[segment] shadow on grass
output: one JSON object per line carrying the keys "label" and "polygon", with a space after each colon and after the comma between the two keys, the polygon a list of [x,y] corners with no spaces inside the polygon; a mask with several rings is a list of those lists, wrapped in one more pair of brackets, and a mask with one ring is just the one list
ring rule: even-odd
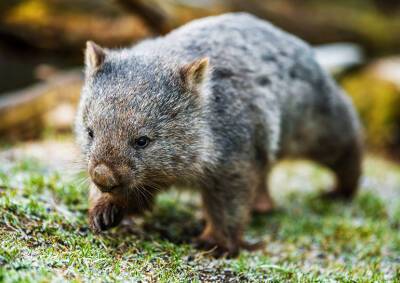
{"label": "shadow on grass", "polygon": [[[353,201],[325,200],[317,194],[310,194],[299,192],[293,192],[288,195],[285,204],[266,214],[256,214],[252,216],[246,231],[250,237],[261,238],[268,236],[273,239],[292,240],[297,236],[305,237],[312,236],[317,232],[320,234],[329,229],[330,222],[338,225],[363,218],[367,221],[384,220],[388,217],[384,202],[376,195],[366,192],[360,193]],[[152,212],[148,212],[145,216],[138,218],[144,224],[139,228],[140,232],[136,229],[131,229],[127,226],[118,229],[124,234],[134,233],[146,239],[160,239],[174,244],[191,243],[194,238],[199,235],[204,227],[204,220],[197,216],[196,212],[201,210],[201,206],[190,203],[181,202],[176,199],[171,199],[167,197],[157,203]]]}
{"label": "shadow on grass", "polygon": [[143,227],[145,233],[149,233],[175,244],[189,243],[202,232],[205,224],[203,219],[195,216],[195,211],[201,208],[188,204],[177,203],[179,201],[165,201],[163,202],[158,202],[153,212],[149,213],[144,219],[145,222]]}
{"label": "shadow on grass", "polygon": [[[252,215],[251,220],[246,230],[247,234],[256,238],[263,238],[267,235],[273,238],[279,237],[280,229],[286,229],[290,226],[293,233],[296,228],[298,232],[293,234],[302,234],[302,236],[309,236],[313,234],[316,229],[320,229],[323,222],[324,216],[333,216],[337,217],[349,210],[354,210],[354,203],[337,201],[329,201],[321,199],[317,194],[311,194],[299,193],[291,193],[288,197],[289,201],[282,206],[277,208],[273,211],[266,214],[258,214]],[[158,239],[175,244],[183,244],[191,243],[195,237],[199,235],[204,227],[205,223],[203,219],[197,216],[197,212],[201,210],[201,206],[197,204],[181,202],[176,199],[170,199],[164,197],[162,200],[157,202],[152,212],[148,212],[145,216],[134,219],[144,224],[140,227],[133,228],[135,225],[129,222],[120,228],[120,233],[125,234],[133,233],[145,239]],[[376,208],[376,205],[369,195],[367,202],[363,196],[361,200]],[[365,211],[370,211],[371,206]],[[314,221],[319,218],[322,221]]]}

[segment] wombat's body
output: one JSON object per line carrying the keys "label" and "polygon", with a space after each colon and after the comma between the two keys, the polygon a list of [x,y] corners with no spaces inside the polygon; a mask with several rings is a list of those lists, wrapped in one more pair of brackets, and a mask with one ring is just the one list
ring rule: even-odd
{"label": "wombat's body", "polygon": [[267,172],[277,159],[288,157],[298,157],[312,159],[332,169],[337,177],[337,185],[331,195],[345,198],[354,195],[360,174],[361,152],[360,129],[357,117],[349,100],[341,90],[316,62],[311,48],[302,41],[274,27],[268,23],[246,14],[229,14],[194,21],[162,37],[145,41],[130,49],[104,50],[90,43],[86,54],[87,76],[77,121],[77,136],[87,157],[92,180],[99,186],[93,186],[90,215],[92,228],[102,230],[116,225],[124,213],[150,207],[151,196],[156,190],[174,185],[192,186],[200,190],[203,198],[207,225],[199,240],[235,254],[241,243],[241,234],[251,211],[265,212],[273,206],[266,188]]}

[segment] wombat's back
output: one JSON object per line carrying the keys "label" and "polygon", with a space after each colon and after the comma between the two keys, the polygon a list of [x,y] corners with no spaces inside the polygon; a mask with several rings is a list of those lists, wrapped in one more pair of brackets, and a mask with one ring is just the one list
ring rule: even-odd
{"label": "wombat's back", "polygon": [[222,135],[220,141],[221,149],[236,150],[247,142],[248,136],[255,132],[267,142],[265,150],[272,159],[275,154],[288,155],[299,155],[304,154],[321,140],[328,140],[332,138],[339,144],[345,143],[359,133],[357,119],[350,102],[333,80],[318,64],[311,47],[300,39],[285,32],[265,21],[244,13],[232,13],[193,21],[163,37],[143,42],[133,49],[136,54],[148,54],[152,56],[168,57],[174,62],[189,62],[197,58],[209,57],[212,70],[210,85],[212,92],[209,106],[212,113],[209,119],[216,136]]}
{"label": "wombat's back", "polygon": [[164,57],[168,56],[179,61],[188,61],[205,56],[210,58],[214,69],[221,67],[228,68],[242,76],[250,75],[250,73],[264,71],[266,75],[275,75],[280,71],[291,67],[295,63],[293,59],[301,54],[313,57],[312,51],[305,42],[281,30],[267,22],[245,13],[231,13],[218,16],[208,17],[193,21],[175,30],[163,37],[147,40],[135,46],[134,52]]}

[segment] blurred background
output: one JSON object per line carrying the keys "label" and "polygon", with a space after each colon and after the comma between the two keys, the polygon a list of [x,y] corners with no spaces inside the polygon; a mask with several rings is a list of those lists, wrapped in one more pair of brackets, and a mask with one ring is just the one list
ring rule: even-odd
{"label": "blurred background", "polygon": [[315,46],[318,58],[324,68],[331,72],[352,97],[364,124],[369,150],[395,160],[400,159],[400,0],[343,0],[329,1],[307,0],[268,0],[264,1],[244,0],[113,0],[0,0],[0,139],[2,144],[13,144],[20,141],[41,139],[49,133],[71,133],[74,116],[82,82],[83,49],[86,40],[90,39],[106,47],[119,47],[129,45],[145,38],[164,34],[193,19],[233,11],[246,11],[268,20],[285,30],[295,34]]}

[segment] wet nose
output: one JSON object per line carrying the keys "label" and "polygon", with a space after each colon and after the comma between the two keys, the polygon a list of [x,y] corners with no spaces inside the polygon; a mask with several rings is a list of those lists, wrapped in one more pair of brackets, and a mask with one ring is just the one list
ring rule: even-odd
{"label": "wet nose", "polygon": [[91,170],[90,174],[93,181],[99,188],[101,191],[105,192],[109,192],[119,185],[117,179],[113,173],[113,172],[107,165],[103,164],[98,164]]}

